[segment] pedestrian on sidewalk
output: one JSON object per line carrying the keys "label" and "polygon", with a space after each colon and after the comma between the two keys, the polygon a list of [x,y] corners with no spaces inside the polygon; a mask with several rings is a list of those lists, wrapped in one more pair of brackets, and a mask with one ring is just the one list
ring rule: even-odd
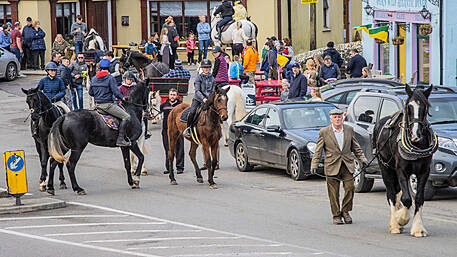
{"label": "pedestrian on sidewalk", "polygon": [[291,99],[296,98],[300,98],[307,95],[307,80],[306,78],[301,71],[301,68],[299,63],[295,62],[292,66],[293,76],[291,81],[290,86],[288,97],[289,98]]}
{"label": "pedestrian on sidewalk", "polygon": [[167,35],[170,48],[171,48],[169,56],[170,56],[169,65],[169,69],[173,69],[174,67],[174,62],[177,58],[178,60],[177,53],[179,35],[177,31],[175,23],[173,19],[171,19],[167,24],[165,27],[168,31]]}
{"label": "pedestrian on sidewalk", "polygon": [[73,105],[75,110],[79,109],[83,109],[83,86],[84,76],[83,78],[84,72],[88,72],[88,68],[84,60],[84,55],[81,53],[79,53],[76,60],[70,65],[71,76],[72,76],[73,81],[72,86],[73,84],[72,93],[72,99]]}
{"label": "pedestrian on sidewalk", "polygon": [[[33,23],[32,36],[32,44],[31,46],[33,58],[34,61],[33,64],[34,71],[41,67],[41,71],[45,69],[45,55],[46,45],[44,39],[46,35],[46,33],[42,30],[40,26],[40,22],[36,19]],[[39,64],[39,58],[40,60],[40,67]]]}
{"label": "pedestrian on sidewalk", "polygon": [[77,21],[72,24],[71,29],[71,35],[73,36],[75,49],[75,54],[78,55],[78,53],[83,52],[84,42],[84,40],[88,32],[87,25],[83,22],[82,17],[81,15],[78,15],[76,20]]}
{"label": "pedestrian on sidewalk", "polygon": [[343,64],[343,60],[340,54],[334,47],[334,42],[331,41],[327,43],[327,47],[324,51],[321,57],[325,59],[326,56],[330,56],[332,60],[332,62],[338,65],[339,68]]}
{"label": "pedestrian on sidewalk", "polygon": [[169,66],[171,52],[170,43],[168,39],[168,29],[165,27],[163,27],[161,33],[160,37],[161,47],[160,54],[162,57],[162,63],[167,64],[165,65]]}
{"label": "pedestrian on sidewalk", "polygon": [[200,63],[202,60],[207,58],[207,53],[210,37],[211,30],[210,26],[206,21],[206,16],[203,15],[199,17],[200,21],[197,26],[198,37],[199,43],[199,57],[198,62]]}
{"label": "pedestrian on sidewalk", "polygon": [[189,34],[189,37],[186,42],[186,49],[188,60],[188,65],[193,65],[195,64],[194,55],[195,50],[197,47],[196,48],[196,43],[194,39],[194,34],[190,33],[192,34]]}
{"label": "pedestrian on sidewalk", "polygon": [[362,78],[372,78],[372,73],[369,67],[363,67],[362,70]]}
{"label": "pedestrian on sidewalk", "polygon": [[31,17],[27,17],[26,22],[26,27],[25,25],[22,31],[22,37],[23,49],[24,55],[22,59],[22,65],[21,67],[23,70],[30,69],[34,68],[33,62],[32,49],[31,50],[32,44],[32,32],[33,28],[32,23],[32,19]]}
{"label": "pedestrian on sidewalk", "polygon": [[52,53],[57,52],[61,54],[61,56],[67,56],[68,50],[70,48],[70,44],[65,40],[63,38],[62,34],[57,34],[52,46]]}
{"label": "pedestrian on sidewalk", "polygon": [[266,43],[266,49],[268,50],[267,54],[268,66],[268,79],[271,80],[278,80],[278,71],[277,54],[274,49],[273,44],[273,43],[269,41],[269,42]]}
{"label": "pedestrian on sidewalk", "polygon": [[58,66],[58,70],[59,78],[61,78],[64,83],[65,89],[66,87],[64,99],[65,104],[69,107],[70,110],[73,110],[72,97],[71,89],[73,88],[72,81],[71,71],[69,67],[70,65],[70,61],[68,57],[64,56],[61,59],[61,65]]}
{"label": "pedestrian on sidewalk", "polygon": [[233,56],[238,55],[238,56],[241,55],[247,40],[249,39],[245,34],[244,30],[242,28],[242,23],[239,21],[238,20],[236,29],[232,34],[232,43],[233,41],[232,54]]}
{"label": "pedestrian on sidewalk", "polygon": [[359,54],[358,50],[354,48],[354,49],[351,50],[351,56],[352,56],[347,67],[347,69],[350,73],[350,77],[353,78],[358,78],[362,77],[362,71],[363,67],[367,67],[367,63],[364,57]]}
{"label": "pedestrian on sidewalk", "polygon": [[21,72],[20,73],[23,54],[23,50],[22,35],[20,31],[21,27],[21,26],[20,22],[16,22],[14,28],[14,29],[11,34],[11,52],[15,55],[18,60],[20,66],[18,67],[19,69],[19,74],[23,76]]}
{"label": "pedestrian on sidewalk", "polygon": [[246,84],[249,80],[249,76],[244,75],[244,69],[243,65],[241,65],[240,61],[240,57],[237,55],[234,56],[234,61],[230,64],[230,68],[229,72],[230,76],[230,79],[239,80],[241,80],[241,84]]}
{"label": "pedestrian on sidewalk", "polygon": [[[178,99],[178,93],[175,88],[171,88],[169,91],[168,99],[160,105],[160,110],[163,114],[162,139],[163,145],[165,152],[165,165],[166,169],[162,174],[169,174],[170,167],[169,166],[168,153],[169,149],[168,132],[168,119],[169,115],[173,108],[177,106],[183,102]],[[177,141],[175,151],[176,164],[177,174],[182,174],[184,170],[184,139],[182,135],[180,135]]]}
{"label": "pedestrian on sidewalk", "polygon": [[287,79],[283,79],[282,82],[282,89],[280,97],[280,101],[286,101],[288,100],[289,90],[289,85],[290,85]]}
{"label": "pedestrian on sidewalk", "polygon": [[257,68],[257,64],[259,61],[259,55],[257,51],[253,46],[253,41],[254,40],[250,39],[247,42],[247,47],[244,52],[243,65],[244,68],[246,72],[246,74],[249,78],[249,82],[251,85],[255,85],[255,73]]}
{"label": "pedestrian on sidewalk", "polygon": [[154,42],[156,36],[158,37],[157,33],[155,33],[154,36],[149,37],[149,38],[146,44],[145,45],[145,52],[147,55],[151,55],[154,59],[158,52],[157,47],[155,43]]}
{"label": "pedestrian on sidewalk", "polygon": [[323,86],[324,85],[333,82],[337,80],[341,79],[341,72],[337,64],[333,63],[331,58],[330,56],[326,56],[324,60],[324,65],[321,66],[319,74],[319,78]]}
{"label": "pedestrian on sidewalk", "polygon": [[3,30],[0,35],[0,47],[1,47],[7,50],[8,51],[12,51],[10,50],[11,40],[11,34],[8,30],[8,26],[5,24],[2,26]]}
{"label": "pedestrian on sidewalk", "polygon": [[[352,224],[352,219],[349,213],[353,209],[354,186],[353,174],[354,172],[354,155],[362,164],[362,170],[367,166],[367,161],[362,150],[359,145],[354,135],[353,128],[347,125],[343,125],[343,111],[338,109],[334,109],[329,112],[331,123],[332,124],[320,130],[315,152],[312,159],[311,166],[311,173],[316,174],[318,165],[321,160],[322,152],[325,151],[324,173],[327,177],[326,181],[331,210],[333,217],[333,224],[338,225],[343,224],[343,219],[345,224]],[[340,182],[338,179],[344,180],[343,184],[344,190],[344,197],[342,203],[342,208],[340,208],[339,198]]]}

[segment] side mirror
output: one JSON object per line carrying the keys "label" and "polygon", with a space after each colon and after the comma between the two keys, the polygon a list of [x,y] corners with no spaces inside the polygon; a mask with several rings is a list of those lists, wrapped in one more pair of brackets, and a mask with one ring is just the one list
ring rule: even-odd
{"label": "side mirror", "polygon": [[267,127],[267,131],[270,132],[280,132],[282,131],[279,125],[271,125]]}

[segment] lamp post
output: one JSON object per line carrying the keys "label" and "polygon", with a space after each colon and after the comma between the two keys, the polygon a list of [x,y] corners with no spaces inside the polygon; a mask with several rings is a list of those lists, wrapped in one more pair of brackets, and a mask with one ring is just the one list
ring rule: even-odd
{"label": "lamp post", "polygon": [[429,10],[425,8],[427,7],[424,5],[422,10],[420,11],[419,12],[423,18],[424,19],[432,20],[431,19],[431,14]]}

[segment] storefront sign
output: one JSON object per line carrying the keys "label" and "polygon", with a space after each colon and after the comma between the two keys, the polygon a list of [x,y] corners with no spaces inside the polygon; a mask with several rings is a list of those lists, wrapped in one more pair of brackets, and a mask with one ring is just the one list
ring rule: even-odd
{"label": "storefront sign", "polygon": [[301,0],[301,4],[307,4],[314,3],[318,3],[318,0]]}
{"label": "storefront sign", "polygon": [[389,21],[402,22],[409,23],[428,24],[430,23],[430,21],[423,18],[420,13],[416,12],[397,12],[393,11],[375,10],[374,15],[374,19],[376,20]]}
{"label": "storefront sign", "polygon": [[376,0],[376,7],[381,8],[421,8],[425,5],[426,5],[427,0]]}

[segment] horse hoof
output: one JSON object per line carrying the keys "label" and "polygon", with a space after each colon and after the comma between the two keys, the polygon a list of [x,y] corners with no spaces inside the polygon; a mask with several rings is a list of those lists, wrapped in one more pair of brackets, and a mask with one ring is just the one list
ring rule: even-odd
{"label": "horse hoof", "polygon": [[211,190],[212,189],[217,189],[217,185],[215,184],[209,186]]}
{"label": "horse hoof", "polygon": [[224,146],[227,147],[228,147],[228,143],[224,143]]}
{"label": "horse hoof", "polygon": [[394,228],[396,229],[391,229],[390,232],[392,234],[401,234],[401,230],[398,228]]}
{"label": "horse hoof", "polygon": [[130,188],[135,189],[140,189],[140,186],[137,184],[135,184]]}
{"label": "horse hoof", "polygon": [[46,191],[46,187],[47,186],[44,185],[40,186],[40,190],[41,192],[45,192]]}
{"label": "horse hoof", "polygon": [[411,234],[411,235],[417,238],[426,237],[427,237],[427,232],[425,231],[420,231],[412,233]]}
{"label": "horse hoof", "polygon": [[79,191],[76,193],[79,195],[86,195],[86,192],[83,190]]}
{"label": "horse hoof", "polygon": [[148,175],[147,171],[142,171],[141,174],[141,176],[147,176]]}
{"label": "horse hoof", "polygon": [[169,183],[172,185],[178,185],[178,183],[174,180]]}
{"label": "horse hoof", "polygon": [[55,190],[51,189],[48,189],[47,192],[48,193],[51,195],[55,195]]}
{"label": "horse hoof", "polygon": [[197,182],[199,183],[203,183],[203,178],[197,178]]}
{"label": "horse hoof", "polygon": [[63,190],[66,189],[67,189],[67,187],[65,183],[60,184],[60,187],[59,188]]}

